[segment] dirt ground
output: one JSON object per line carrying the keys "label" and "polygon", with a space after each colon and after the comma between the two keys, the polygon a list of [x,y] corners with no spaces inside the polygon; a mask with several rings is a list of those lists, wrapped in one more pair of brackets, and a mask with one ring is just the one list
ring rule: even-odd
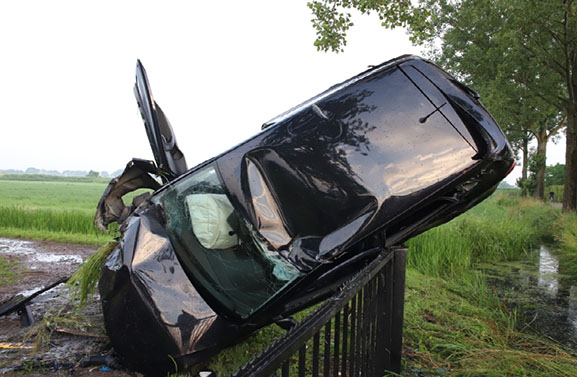
{"label": "dirt ground", "polygon": [[[15,313],[0,317],[0,376],[7,376],[139,376],[134,372],[123,370],[114,370],[106,366],[100,357],[110,355],[111,349],[104,331],[100,305],[97,296],[79,311],[71,305],[67,287],[63,284],[34,298],[29,305],[34,321],[32,326],[22,327],[20,316]],[[12,283],[0,288],[0,305],[18,294],[28,296],[48,285],[72,274],[86,257],[92,254],[97,248],[91,246],[19,240],[0,238],[0,254],[3,258],[17,262],[18,277]]]}

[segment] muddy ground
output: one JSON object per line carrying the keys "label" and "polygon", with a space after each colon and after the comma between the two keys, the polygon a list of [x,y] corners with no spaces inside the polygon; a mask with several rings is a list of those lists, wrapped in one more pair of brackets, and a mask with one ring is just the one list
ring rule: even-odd
{"label": "muddy ground", "polygon": [[[55,288],[33,299],[29,305],[34,321],[33,326],[23,327],[19,316],[15,313],[0,317],[0,376],[137,376],[138,374],[125,370],[113,370],[97,360],[89,365],[89,356],[110,356],[111,349],[104,331],[100,306],[97,296],[79,311],[71,304],[67,286],[62,284]],[[0,288],[0,304],[19,294],[27,296],[48,285],[72,274],[83,261],[95,251],[96,247],[91,246],[19,240],[0,238],[0,256],[17,263],[17,279],[11,283]]]}

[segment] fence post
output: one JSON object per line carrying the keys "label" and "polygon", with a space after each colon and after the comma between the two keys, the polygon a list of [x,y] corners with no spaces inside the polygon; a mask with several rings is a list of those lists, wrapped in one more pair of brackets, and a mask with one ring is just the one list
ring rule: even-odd
{"label": "fence post", "polygon": [[390,371],[397,373],[401,373],[401,368],[402,338],[403,332],[404,301],[405,285],[406,263],[407,248],[396,248],[393,263],[393,292],[392,319],[391,340]]}

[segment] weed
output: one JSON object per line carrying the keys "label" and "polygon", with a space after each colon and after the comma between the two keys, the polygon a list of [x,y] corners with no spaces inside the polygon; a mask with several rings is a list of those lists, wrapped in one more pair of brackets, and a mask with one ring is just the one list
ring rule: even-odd
{"label": "weed", "polygon": [[18,275],[17,271],[18,263],[1,258],[0,259],[0,287],[7,284],[11,283]]}
{"label": "weed", "polygon": [[71,288],[71,294],[72,300],[76,303],[78,308],[81,308],[88,298],[95,293],[96,289],[103,265],[106,259],[119,243],[116,242],[111,242],[102,247],[89,257],[72,276],[67,283]]}

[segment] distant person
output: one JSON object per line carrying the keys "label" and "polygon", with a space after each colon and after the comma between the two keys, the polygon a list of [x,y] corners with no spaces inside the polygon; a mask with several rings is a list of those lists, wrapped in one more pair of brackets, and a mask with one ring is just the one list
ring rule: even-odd
{"label": "distant person", "polygon": [[549,192],[549,200],[551,203],[554,202],[554,195],[555,195],[553,191]]}

